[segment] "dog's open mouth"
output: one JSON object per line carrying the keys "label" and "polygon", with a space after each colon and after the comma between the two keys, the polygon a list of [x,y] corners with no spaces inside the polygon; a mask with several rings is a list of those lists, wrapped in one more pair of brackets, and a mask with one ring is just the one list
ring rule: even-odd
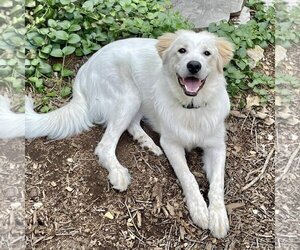
{"label": "dog's open mouth", "polygon": [[192,76],[183,78],[178,75],[178,81],[180,85],[183,89],[186,95],[191,96],[196,96],[201,88],[204,86],[205,82],[207,77],[206,77],[203,79],[202,80],[196,77]]}

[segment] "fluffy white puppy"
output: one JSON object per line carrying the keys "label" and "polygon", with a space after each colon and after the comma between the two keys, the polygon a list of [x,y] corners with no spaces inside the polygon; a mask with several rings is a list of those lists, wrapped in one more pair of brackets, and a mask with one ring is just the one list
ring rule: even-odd
{"label": "fluffy white puppy", "polygon": [[[94,123],[106,125],[106,131],[94,152],[99,158],[100,164],[108,170],[109,174],[108,178],[115,189],[125,191],[130,183],[130,176],[127,169],[121,165],[116,157],[115,151],[120,136],[126,130],[145,147],[149,149],[158,155],[163,154],[161,150],[145,132],[140,125],[141,119],[145,119],[160,136],[160,143],[182,186],[190,214],[194,223],[204,229],[209,228],[214,236],[220,238],[225,236],[229,228],[228,220],[224,200],[224,173],[226,149],[224,140],[225,134],[224,120],[229,112],[230,104],[226,88],[226,82],[223,75],[223,66],[232,59],[233,51],[232,45],[227,41],[207,32],[196,33],[191,31],[179,31],[175,33],[168,33],[157,39],[132,38],[114,42],[102,48],[89,59],[80,69],[76,77],[73,89],[73,99],[66,106],[47,114],[38,114],[33,111],[33,102],[29,98],[26,103],[26,128],[25,137],[30,138],[45,136],[50,138],[61,139],[88,129]],[[200,146],[204,151],[204,168],[210,183],[209,200],[209,208],[205,203],[194,176],[190,171],[186,162],[185,151]]]}

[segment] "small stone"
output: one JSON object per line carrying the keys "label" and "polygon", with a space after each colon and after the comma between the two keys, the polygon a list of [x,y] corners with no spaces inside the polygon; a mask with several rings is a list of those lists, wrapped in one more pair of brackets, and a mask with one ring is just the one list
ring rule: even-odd
{"label": "small stone", "polygon": [[248,7],[244,6],[238,19],[239,23],[242,24],[246,24],[250,19],[250,9]]}
{"label": "small stone", "polygon": [[107,219],[113,220],[114,218],[114,217],[112,213],[108,211],[108,212],[105,213],[104,217],[109,218]]}
{"label": "small stone", "polygon": [[14,202],[10,204],[11,209],[16,209],[20,207],[21,207],[21,203],[19,202]]}
{"label": "small stone", "polygon": [[75,161],[71,158],[68,158],[67,161],[69,163],[73,163]]}
{"label": "small stone", "polygon": [[37,210],[43,206],[43,203],[41,202],[37,202],[33,204],[33,207]]}
{"label": "small stone", "polygon": [[52,185],[50,186],[56,187],[57,186],[56,182],[52,181],[50,184]]}
{"label": "small stone", "polygon": [[69,192],[72,192],[73,190],[73,188],[68,186],[69,187],[64,188]]}

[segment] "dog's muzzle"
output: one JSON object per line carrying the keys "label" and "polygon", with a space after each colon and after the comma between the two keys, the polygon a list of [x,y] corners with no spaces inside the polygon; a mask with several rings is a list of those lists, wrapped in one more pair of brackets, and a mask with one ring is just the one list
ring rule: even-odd
{"label": "dog's muzzle", "polygon": [[203,87],[206,81],[207,77],[206,77],[203,79],[198,78],[194,76],[184,77],[186,78],[180,77],[182,76],[177,75],[179,84],[183,89],[185,94],[189,96],[196,96],[201,88]]}

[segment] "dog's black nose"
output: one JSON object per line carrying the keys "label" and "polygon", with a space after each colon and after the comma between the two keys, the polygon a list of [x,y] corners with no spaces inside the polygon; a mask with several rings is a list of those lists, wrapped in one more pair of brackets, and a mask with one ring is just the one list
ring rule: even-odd
{"label": "dog's black nose", "polygon": [[195,74],[200,71],[201,67],[201,63],[197,61],[190,61],[187,65],[187,69],[188,69],[190,73]]}

